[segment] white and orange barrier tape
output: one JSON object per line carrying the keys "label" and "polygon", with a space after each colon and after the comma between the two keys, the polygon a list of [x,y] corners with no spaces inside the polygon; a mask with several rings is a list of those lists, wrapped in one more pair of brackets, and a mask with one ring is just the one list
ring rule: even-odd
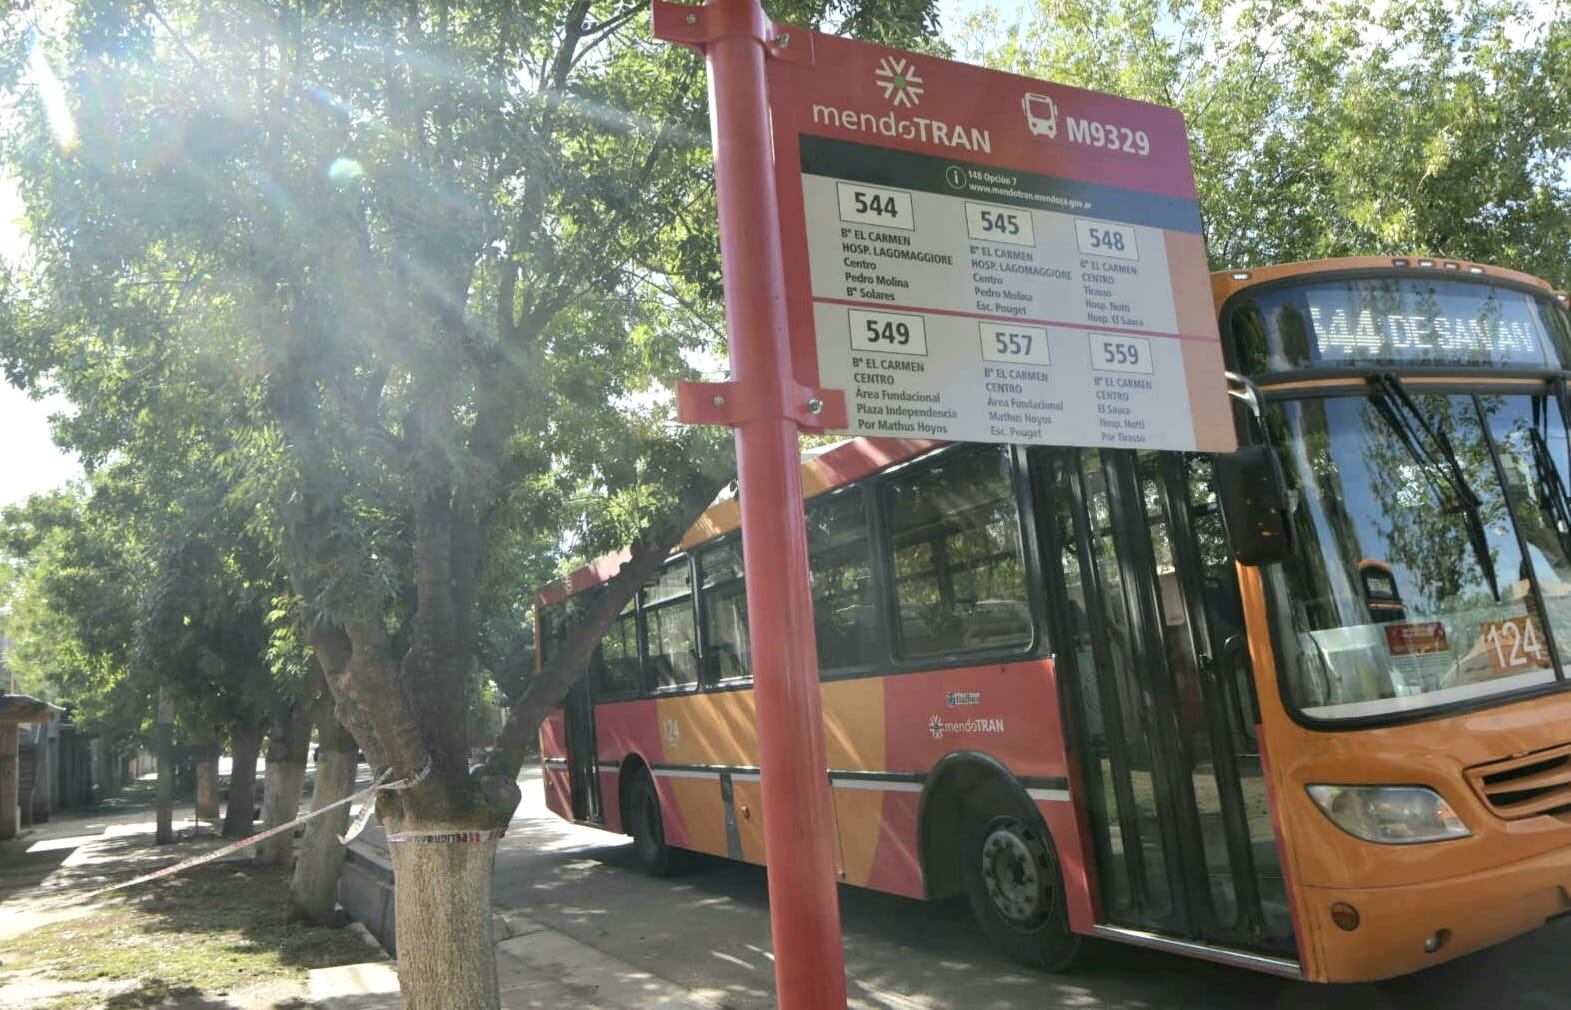
{"label": "white and orange barrier tape", "polygon": [[[374,812],[376,794],[380,792],[406,790],[419,784],[432,773],[429,757],[418,774],[391,782],[387,781],[392,769],[384,770],[369,787],[332,803],[325,805],[289,822],[272,827],[239,841],[125,881],[82,894],[70,896],[56,903],[44,906],[46,910],[87,901],[105,894],[170,876],[220,859],[287,831],[336,809],[362,799],[366,802],[348,831],[337,840],[346,845],[362,832]],[[404,836],[419,836],[419,841],[435,841],[445,838],[453,842],[478,841],[501,837],[506,830],[500,829],[493,832],[409,832],[390,836],[389,841],[411,840]],[[486,839],[470,839],[471,835],[488,835]]]}

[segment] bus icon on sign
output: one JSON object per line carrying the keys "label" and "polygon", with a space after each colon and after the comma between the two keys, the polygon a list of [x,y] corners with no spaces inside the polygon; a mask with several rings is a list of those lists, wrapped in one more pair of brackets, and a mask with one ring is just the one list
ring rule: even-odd
{"label": "bus icon on sign", "polygon": [[1055,103],[1049,96],[1035,93],[1026,93],[1022,100],[1022,105],[1031,134],[1045,136],[1050,139],[1055,138],[1057,134],[1059,113]]}

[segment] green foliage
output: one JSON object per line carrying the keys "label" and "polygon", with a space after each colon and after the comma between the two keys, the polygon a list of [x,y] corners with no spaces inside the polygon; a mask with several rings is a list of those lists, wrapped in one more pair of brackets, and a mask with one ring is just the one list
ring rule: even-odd
{"label": "green foliage", "polygon": [[[294,664],[317,622],[357,629],[362,643],[382,640],[401,671],[425,740],[455,747],[454,684],[478,694],[478,664],[511,694],[529,669],[531,592],[565,561],[630,541],[730,455],[723,436],[680,429],[670,421],[670,384],[696,375],[724,349],[703,61],[650,38],[645,0],[551,0],[539,4],[378,2],[317,6],[76,0],[53,35],[37,36],[23,17],[6,22],[0,69],[48,65],[67,101],[51,104],[37,83],[19,96],[17,117],[0,124],[0,150],[21,176],[35,265],[0,281],[0,367],[29,388],[57,387],[84,409],[60,433],[93,469],[127,461],[142,475],[171,475],[159,497],[171,530],[195,540],[151,539],[146,562],[162,575],[142,612],[158,650],[205,677],[237,659],[202,651],[238,608],[273,615],[262,649]],[[933,32],[931,0],[797,0],[773,8],[775,16],[906,45]],[[361,698],[390,700],[400,691],[377,689]]]}
{"label": "green foliage", "polygon": [[1526,3],[1467,0],[1459,3],[1263,0],[1228,5],[1204,0],[1038,0],[1024,27],[996,29],[987,18],[974,18],[964,33],[966,54],[1021,73],[1179,107],[1187,118],[1213,267],[1239,267],[1341,255],[1426,254],[1472,259],[1530,271],[1562,287],[1571,282],[1571,171],[1571,20]]}

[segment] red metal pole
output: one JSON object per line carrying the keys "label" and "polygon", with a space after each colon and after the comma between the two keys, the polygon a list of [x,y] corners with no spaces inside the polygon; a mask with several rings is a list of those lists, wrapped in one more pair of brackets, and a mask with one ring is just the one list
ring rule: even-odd
{"label": "red metal pole", "polygon": [[832,816],[809,579],[797,420],[802,392],[792,372],[766,82],[764,41],[771,26],[757,0],[712,0],[703,10],[710,25],[726,24],[706,45],[724,284],[734,395],[746,398],[736,435],[751,656],[754,669],[768,880],[778,1002],[781,1010],[843,1010],[847,1003],[835,867]]}

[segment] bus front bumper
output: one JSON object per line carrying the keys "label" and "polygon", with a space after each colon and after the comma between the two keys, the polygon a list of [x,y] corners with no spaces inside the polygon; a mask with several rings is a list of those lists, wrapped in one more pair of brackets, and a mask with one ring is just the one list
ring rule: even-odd
{"label": "bus front bumper", "polygon": [[[1561,915],[1571,914],[1571,846],[1564,846],[1531,858],[1462,877],[1422,884],[1360,889],[1309,887],[1304,888],[1317,939],[1317,964],[1309,970],[1316,980],[1335,982],[1373,981],[1417,971],[1526,933]],[[1330,911],[1337,902],[1353,906],[1359,916],[1358,928],[1348,931],[1336,925]]]}

